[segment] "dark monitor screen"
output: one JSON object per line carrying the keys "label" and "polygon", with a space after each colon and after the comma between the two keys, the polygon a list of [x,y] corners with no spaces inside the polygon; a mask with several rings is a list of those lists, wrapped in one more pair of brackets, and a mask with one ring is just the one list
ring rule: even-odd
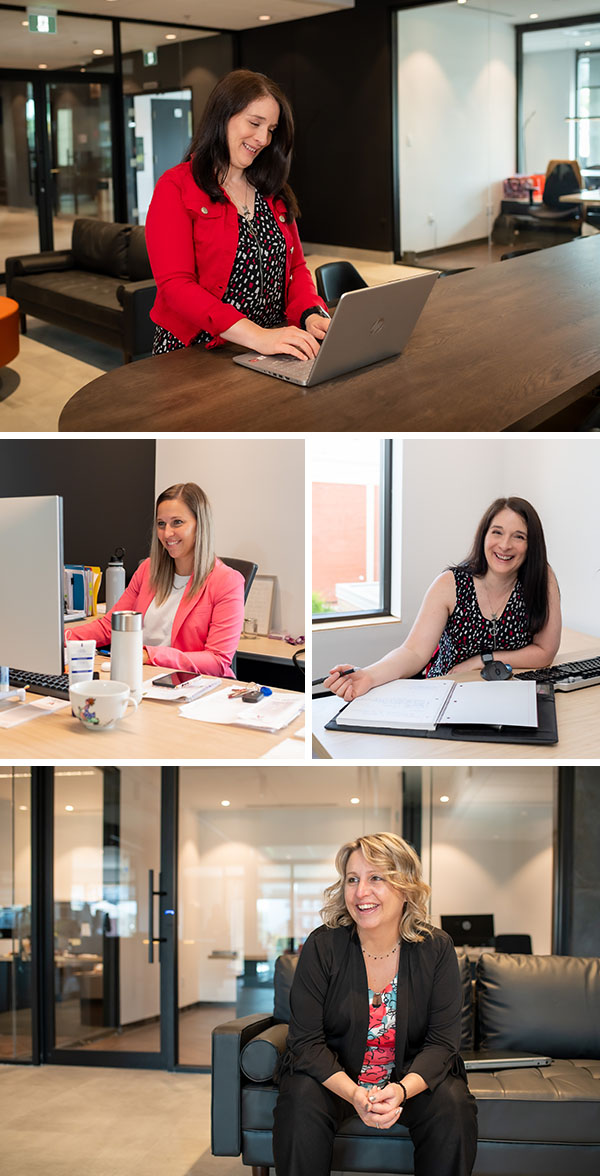
{"label": "dark monitor screen", "polygon": [[475,915],[441,915],[441,921],[442,929],[448,933],[456,946],[468,946],[477,947],[494,945],[494,914],[477,914]]}

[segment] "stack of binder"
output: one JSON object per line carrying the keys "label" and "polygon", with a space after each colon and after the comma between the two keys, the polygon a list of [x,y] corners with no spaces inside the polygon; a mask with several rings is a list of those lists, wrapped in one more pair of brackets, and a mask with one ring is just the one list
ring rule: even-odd
{"label": "stack of binder", "polygon": [[64,594],[64,611],[69,614],[79,613],[86,617],[94,615],[97,611],[97,599],[102,576],[101,568],[82,565],[65,565],[63,574]]}

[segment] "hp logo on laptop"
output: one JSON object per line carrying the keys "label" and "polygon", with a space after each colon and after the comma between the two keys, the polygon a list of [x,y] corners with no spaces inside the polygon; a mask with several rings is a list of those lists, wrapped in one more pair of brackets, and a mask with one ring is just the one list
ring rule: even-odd
{"label": "hp logo on laptop", "polygon": [[380,332],[384,325],[384,318],[378,318],[373,324],[370,329],[370,334],[374,335]]}

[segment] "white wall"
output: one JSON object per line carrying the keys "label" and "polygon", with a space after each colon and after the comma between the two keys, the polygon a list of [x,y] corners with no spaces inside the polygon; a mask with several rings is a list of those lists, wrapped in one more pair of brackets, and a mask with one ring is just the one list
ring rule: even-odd
{"label": "white wall", "polygon": [[401,503],[396,495],[393,508],[393,530],[402,529],[401,561],[394,560],[394,572],[401,582],[401,620],[397,624],[365,625],[358,629],[341,627],[323,632],[317,625],[313,631],[313,677],[320,677],[336,662],[367,664],[403,641],[415,618],[427,586],[449,564],[460,561],[467,554],[480,516],[495,497],[514,494],[530,500],[542,518],[550,563],[557,576],[561,592],[563,625],[597,638],[600,634],[600,463],[596,459],[594,438],[592,434],[554,440],[533,435],[523,439],[502,438],[420,439],[401,441],[403,452],[403,486]]}
{"label": "white wall", "polygon": [[525,53],[523,59],[523,122],[529,121],[524,131],[525,159],[523,169],[527,174],[545,173],[549,160],[571,158],[570,135],[570,124],[565,121],[567,115],[574,113],[572,109],[575,79],[575,52],[571,50],[557,50],[547,52]]}
{"label": "white wall", "polygon": [[208,494],[214,512],[216,548],[218,554],[252,560],[258,564],[259,574],[277,575],[277,584],[272,621],[273,631],[287,631],[296,636],[305,632],[304,559],[305,554],[304,535],[304,442],[295,440],[206,439],[158,440],[156,448],[156,488],[157,494],[173,483],[184,481],[196,481]]}
{"label": "white wall", "polygon": [[499,207],[502,180],[513,173],[516,159],[515,124],[516,77],[514,29],[502,18],[463,5],[430,5],[398,14],[398,46],[399,166],[401,239],[402,251],[423,251],[486,237]]}

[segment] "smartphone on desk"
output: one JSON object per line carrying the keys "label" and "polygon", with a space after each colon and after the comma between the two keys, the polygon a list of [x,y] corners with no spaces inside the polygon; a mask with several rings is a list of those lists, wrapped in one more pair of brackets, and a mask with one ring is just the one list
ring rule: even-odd
{"label": "smartphone on desk", "polygon": [[201,676],[196,672],[182,671],[172,671],[172,672],[153,680],[153,685],[157,686],[174,688],[182,685]]}

